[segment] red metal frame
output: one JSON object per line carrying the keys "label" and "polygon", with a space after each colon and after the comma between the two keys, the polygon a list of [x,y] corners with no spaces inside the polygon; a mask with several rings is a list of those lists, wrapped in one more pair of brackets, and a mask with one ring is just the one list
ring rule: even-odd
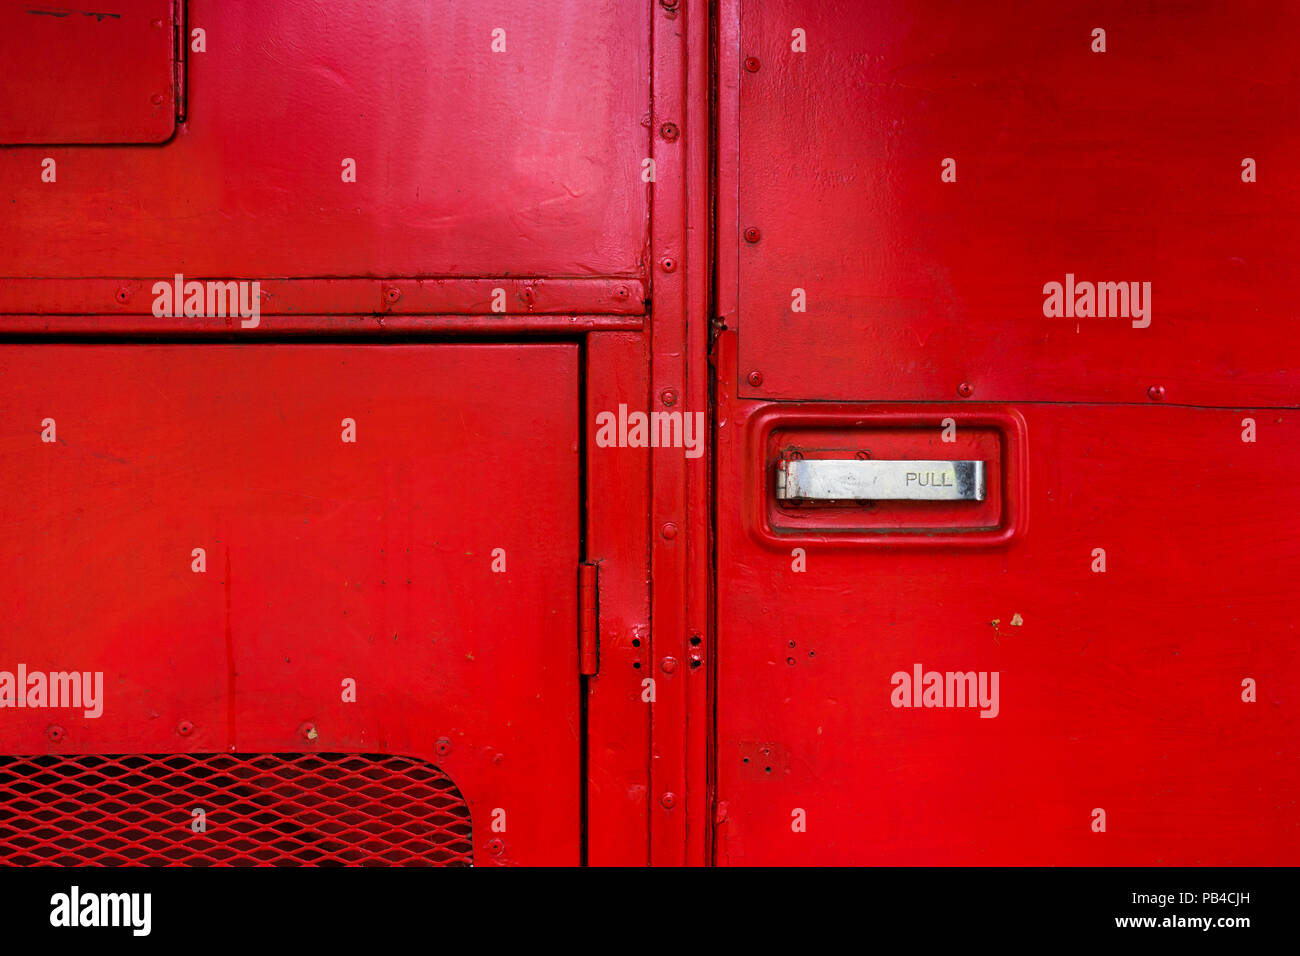
{"label": "red metal frame", "polygon": [[[297,317],[375,313],[388,317],[437,314],[493,316],[499,320],[562,314],[601,314],[613,316],[639,316],[645,313],[644,283],[634,278],[567,279],[502,277],[490,278],[264,278],[248,276],[259,281],[261,311],[263,315]],[[0,290],[0,318],[39,312],[56,328],[64,316],[99,313],[115,316],[151,316],[155,297],[152,290],[156,282],[175,283],[174,274],[144,279],[8,279]],[[194,329],[196,317],[154,319],[153,328],[184,333]],[[186,275],[186,282],[209,277]],[[504,309],[493,307],[499,299]]]}
{"label": "red metal frame", "polygon": [[647,516],[650,509],[649,449],[597,449],[590,424],[601,411],[617,408],[621,402],[642,406],[649,394],[646,335],[634,333],[610,332],[589,335],[586,346],[586,536],[585,559],[599,565],[599,673],[586,681],[587,762],[587,863],[594,865],[646,865],[650,857],[650,706],[642,700],[642,680],[654,675],[650,632],[651,594],[646,568],[650,546]]}
{"label": "red metal frame", "polygon": [[[709,529],[709,455],[689,461],[676,450],[659,449],[652,460],[653,498],[651,505],[652,657],[657,687],[651,727],[651,863],[659,864],[703,863],[708,859],[711,804],[708,765],[708,672],[710,534]],[[702,226],[708,220],[710,137],[708,100],[709,22],[705,3],[653,4],[652,47],[654,116],[652,122],[656,179],[651,219],[652,316],[651,407],[663,408],[666,393],[680,394],[686,412],[707,410],[709,385],[706,367],[709,289],[709,238]],[[682,134],[666,138],[665,124],[673,124]],[[668,270],[666,259],[685,266]]]}

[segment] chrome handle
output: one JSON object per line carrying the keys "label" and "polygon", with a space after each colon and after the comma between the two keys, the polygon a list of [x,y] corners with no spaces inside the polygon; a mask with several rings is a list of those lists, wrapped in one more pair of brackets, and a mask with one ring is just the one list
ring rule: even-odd
{"label": "chrome handle", "polygon": [[776,490],[778,500],[883,500],[984,501],[986,496],[985,461],[885,460],[863,459],[834,460],[826,459],[794,459],[779,461]]}

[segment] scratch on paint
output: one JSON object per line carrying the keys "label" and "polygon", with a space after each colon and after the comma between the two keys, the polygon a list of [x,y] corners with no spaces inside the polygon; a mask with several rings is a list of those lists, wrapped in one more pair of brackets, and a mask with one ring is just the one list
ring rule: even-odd
{"label": "scratch on paint", "polygon": [[37,15],[44,15],[62,18],[70,16],[75,13],[79,13],[84,16],[93,16],[100,22],[107,18],[121,19],[121,14],[115,13],[105,13],[90,11],[60,10],[41,10],[33,9],[26,11],[30,14]]}
{"label": "scratch on paint", "polygon": [[235,683],[236,677],[231,614],[231,562],[230,549],[226,546],[225,575],[226,620],[225,633],[225,646],[227,662],[227,718],[228,750],[234,752],[236,745]]}

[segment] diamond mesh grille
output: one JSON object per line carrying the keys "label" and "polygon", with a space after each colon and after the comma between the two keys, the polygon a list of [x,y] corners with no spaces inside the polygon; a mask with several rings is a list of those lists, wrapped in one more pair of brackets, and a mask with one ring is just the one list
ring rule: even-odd
{"label": "diamond mesh grille", "polygon": [[[435,766],[416,759],[387,755],[262,754],[83,755],[0,756],[0,865],[193,865],[266,866],[321,865],[472,865],[472,829],[468,805],[451,779]],[[195,833],[196,809],[205,813],[205,829]]]}

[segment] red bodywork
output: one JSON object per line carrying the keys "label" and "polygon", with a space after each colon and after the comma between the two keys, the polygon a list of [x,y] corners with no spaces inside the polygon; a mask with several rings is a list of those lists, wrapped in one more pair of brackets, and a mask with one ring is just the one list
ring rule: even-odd
{"label": "red bodywork", "polygon": [[[1300,23],[1293,4],[1178,3],[1134,11],[1121,4],[636,0],[342,4],[132,0],[102,16],[12,4],[0,13],[0,51],[17,81],[0,96],[0,449],[10,493],[0,508],[0,670],[103,672],[104,710],[0,708],[0,861],[26,862],[41,809],[19,799],[27,778],[61,772],[98,800],[121,767],[141,775],[107,817],[132,862],[816,863],[1293,864],[1299,850],[1295,602],[1300,520],[1290,487],[1300,461],[1300,349],[1295,310],[1299,71],[1289,45]],[[776,499],[776,467],[790,458],[983,459],[990,491],[985,501],[794,505]],[[999,713],[893,705],[892,676],[917,666],[1000,675]],[[1149,281],[1148,318],[1045,315],[1045,283]],[[702,453],[601,440],[598,420],[619,410],[705,416]],[[158,314],[156,285],[185,280],[257,283],[258,316]],[[259,794],[307,831],[267,855],[221,837],[255,819]],[[43,860],[106,862],[96,835],[39,838]],[[230,799],[192,839],[188,809],[214,766]],[[308,802],[332,778],[350,782],[320,819]],[[383,825],[386,799],[438,808]]]}

